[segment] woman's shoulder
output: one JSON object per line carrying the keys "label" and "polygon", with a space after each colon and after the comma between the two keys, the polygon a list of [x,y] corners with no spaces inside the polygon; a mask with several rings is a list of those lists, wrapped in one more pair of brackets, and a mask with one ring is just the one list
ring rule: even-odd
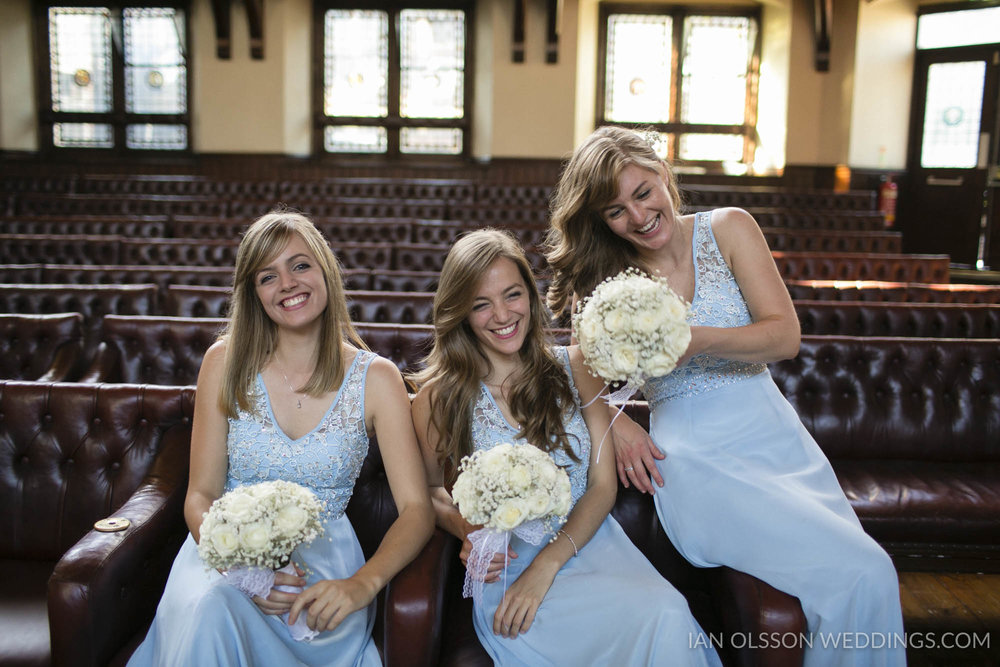
{"label": "woman's shoulder", "polygon": [[214,342],[206,351],[202,359],[202,368],[210,367],[213,368],[220,368],[224,365],[228,344],[228,338],[224,337]]}
{"label": "woman's shoulder", "polygon": [[736,235],[752,232],[759,232],[759,227],[752,215],[742,208],[734,207],[724,207],[712,210],[711,215],[711,228],[716,237]]}

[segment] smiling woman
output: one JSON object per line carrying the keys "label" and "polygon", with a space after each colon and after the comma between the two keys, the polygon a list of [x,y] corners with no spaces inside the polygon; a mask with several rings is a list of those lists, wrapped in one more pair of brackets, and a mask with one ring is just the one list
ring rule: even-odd
{"label": "smiling woman", "polygon": [[[191,532],[177,556],[150,631],[130,661],[130,665],[269,664],[381,665],[371,634],[376,593],[421,550],[433,527],[433,516],[410,414],[407,391],[395,365],[367,350],[349,320],[338,263],[322,235],[306,217],[281,210],[258,219],[243,236],[237,256],[228,327],[205,355],[199,375],[192,435],[191,474],[184,512]],[[223,575],[201,562],[197,547],[205,514],[216,499],[236,488],[277,480],[293,481],[308,488],[323,502],[323,539],[297,548],[291,556],[295,571],[277,570],[269,594],[250,596],[231,586],[214,586]],[[398,516],[367,563],[345,511],[373,435],[377,436]],[[302,622],[317,635],[307,643],[297,641],[287,628]]]}

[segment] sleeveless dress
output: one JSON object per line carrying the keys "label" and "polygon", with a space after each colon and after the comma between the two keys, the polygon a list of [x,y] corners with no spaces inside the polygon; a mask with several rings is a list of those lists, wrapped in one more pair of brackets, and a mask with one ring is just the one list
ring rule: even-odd
{"label": "sleeveless dress", "polygon": [[[653,666],[722,665],[713,648],[695,644],[702,631],[691,614],[686,599],[661,576],[626,535],[618,523],[609,514],[590,541],[561,568],[540,605],[530,630],[512,639],[493,634],[493,618],[505,591],[502,574],[499,582],[484,584],[481,604],[474,605],[474,625],[478,638],[496,665],[533,667],[577,665]],[[573,506],[586,491],[591,444],[570,370],[568,352],[563,346],[554,348],[566,369],[577,404],[570,414],[567,429],[578,463],[561,450],[551,454],[555,462],[568,471]],[[485,384],[473,409],[472,435],[475,449],[484,450],[502,443],[525,444],[515,438],[517,431],[507,422]],[[509,561],[506,577],[509,586],[548,543],[546,539],[535,546],[512,535],[510,544],[519,557]]]}
{"label": "sleeveless dress", "polygon": [[[650,435],[667,457],[656,463],[665,483],[654,495],[660,521],[675,547],[693,564],[704,567],[726,565],[750,574],[800,599],[807,621],[805,665],[905,665],[900,597],[895,568],[885,551],[865,533],[840,486],[831,465],[773,381],[766,364],[734,361],[702,354],[666,376],[649,380],[642,389],[650,404]],[[696,214],[692,246],[696,272],[691,324],[736,328],[752,321],[742,293],[715,240],[709,211]]]}
{"label": "sleeveless dress", "polygon": [[[371,634],[375,612],[374,605],[351,614],[333,632],[322,632],[310,641],[294,641],[282,617],[263,614],[247,595],[225,582],[217,570],[207,570],[197,553],[197,546],[190,533],[177,555],[150,630],[128,665],[216,666],[221,665],[382,665]],[[263,481],[288,480],[308,486],[325,504],[324,533],[310,544],[296,549],[292,560],[305,565],[307,586],[323,579],[343,579],[351,576],[366,562],[355,533],[344,512],[369,446],[364,420],[364,390],[368,367],[376,355],[366,351],[358,351],[330,408],[314,431],[293,441],[278,427],[263,380],[258,374],[254,413],[240,411],[236,419],[230,418],[227,442],[229,461],[226,490]]]}

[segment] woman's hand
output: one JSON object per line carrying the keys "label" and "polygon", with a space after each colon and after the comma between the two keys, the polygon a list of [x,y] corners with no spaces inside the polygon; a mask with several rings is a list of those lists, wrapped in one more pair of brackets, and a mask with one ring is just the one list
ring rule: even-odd
{"label": "woman's hand", "polygon": [[278,590],[277,586],[303,587],[307,583],[303,577],[304,572],[296,565],[297,576],[283,572],[276,572],[273,586],[267,598],[256,596],[252,599],[265,615],[281,615],[289,611],[299,594]]}
{"label": "woman's hand", "polygon": [[298,619],[299,613],[306,613],[306,623],[309,628],[320,632],[334,630],[348,615],[369,605],[377,593],[379,589],[355,577],[338,580],[322,580],[311,586],[298,595],[291,607],[288,624],[293,625]]}
{"label": "woman's hand", "polygon": [[493,626],[494,634],[512,639],[529,630],[533,622],[536,612],[553,581],[557,570],[549,572],[545,569],[529,566],[507,590],[494,615]]}
{"label": "woman's hand", "polygon": [[655,444],[647,432],[623,413],[614,422],[612,427],[618,475],[623,485],[627,488],[633,483],[640,492],[655,494],[654,482],[661,488],[664,483],[654,461],[665,459],[665,455]]}
{"label": "woman's hand", "polygon": [[[499,577],[504,568],[506,560],[503,552],[496,552],[493,556],[487,569],[486,575],[484,579],[484,583],[491,583],[499,580]],[[464,565],[468,568],[468,559],[471,553],[472,545],[467,535],[463,541],[460,553],[460,557]],[[513,559],[518,557],[510,545],[508,545],[506,554],[508,559]]]}

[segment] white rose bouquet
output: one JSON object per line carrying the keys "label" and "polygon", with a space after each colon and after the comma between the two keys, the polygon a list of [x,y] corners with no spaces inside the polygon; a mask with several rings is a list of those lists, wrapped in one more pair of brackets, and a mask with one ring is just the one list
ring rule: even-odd
{"label": "white rose bouquet", "polygon": [[671,289],[664,278],[651,277],[632,267],[598,284],[593,293],[578,304],[572,321],[573,333],[579,342],[582,353],[593,374],[609,383],[624,382],[630,395],[648,379],[665,375],[672,371],[690,343],[691,333],[687,318],[690,306]]}
{"label": "white rose bouquet", "polygon": [[[251,596],[267,597],[274,583],[275,570],[295,574],[291,558],[293,550],[300,545],[310,543],[324,531],[320,519],[324,506],[310,490],[296,483],[278,480],[239,487],[227,492],[215,501],[205,514],[200,528],[199,555],[207,567],[223,570],[225,580]],[[317,634],[306,626],[304,613],[290,630],[295,639],[309,639]]]}
{"label": "white rose bouquet", "polygon": [[486,450],[477,451],[461,460],[458,476],[452,490],[452,497],[462,516],[469,522],[484,527],[468,535],[473,548],[468,559],[464,595],[478,600],[489,563],[496,552],[506,552],[511,532],[533,544],[539,544],[543,538],[554,532],[565,520],[571,506],[571,491],[568,475],[547,453],[531,445],[503,443]]}

